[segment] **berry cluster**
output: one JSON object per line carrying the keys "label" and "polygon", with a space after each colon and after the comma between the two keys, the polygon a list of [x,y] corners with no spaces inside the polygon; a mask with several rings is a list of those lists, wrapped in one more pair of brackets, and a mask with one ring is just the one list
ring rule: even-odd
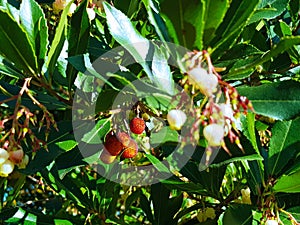
{"label": "berry cluster", "polygon": [[[101,153],[100,158],[104,163],[109,164],[114,162],[117,157],[118,156],[119,156],[124,159],[128,158],[132,158],[136,156],[138,152],[138,146],[135,140],[130,137],[127,133],[123,132],[119,132],[115,133],[112,131],[106,135],[103,152]],[[130,129],[132,133],[137,134],[142,134],[144,131],[146,126],[144,120],[140,118],[134,117],[130,122]]]}

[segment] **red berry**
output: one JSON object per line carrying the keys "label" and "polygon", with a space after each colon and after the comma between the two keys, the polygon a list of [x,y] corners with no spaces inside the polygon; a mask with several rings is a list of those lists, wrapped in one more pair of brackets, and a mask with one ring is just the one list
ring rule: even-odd
{"label": "red berry", "polygon": [[106,136],[106,140],[104,145],[104,149],[109,152],[112,156],[117,156],[123,149],[123,145],[115,135],[111,133],[110,133]]}
{"label": "red berry", "polygon": [[130,128],[131,132],[136,133],[134,134],[139,134],[143,133],[144,129],[145,131],[146,124],[145,126],[145,121],[143,119],[139,118],[135,117],[137,118],[132,119],[130,123]]}
{"label": "red berry", "polygon": [[136,156],[138,152],[138,147],[137,143],[133,140],[131,139],[130,143],[129,143],[128,147],[126,147],[122,155],[123,158],[132,158]]}

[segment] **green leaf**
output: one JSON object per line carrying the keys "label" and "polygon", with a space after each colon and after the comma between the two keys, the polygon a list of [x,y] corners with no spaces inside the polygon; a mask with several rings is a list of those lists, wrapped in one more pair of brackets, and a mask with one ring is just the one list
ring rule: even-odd
{"label": "green leaf", "polygon": [[67,141],[56,142],[55,144],[62,149],[66,151],[72,150],[76,145],[77,147],[77,142],[74,140],[65,140]]}
{"label": "green leaf", "polygon": [[257,139],[255,131],[255,114],[253,113],[248,113],[247,115],[242,122],[243,124],[244,130],[243,128],[244,134],[251,143],[257,154],[260,154],[257,143]]}
{"label": "green leaf", "polygon": [[48,31],[47,22],[44,15],[43,11],[37,2],[33,0],[29,0],[27,1],[22,1],[21,5],[20,6],[20,22],[21,26],[25,29],[28,35],[29,40],[33,48],[38,59],[40,70],[43,65],[46,56],[48,41]]}
{"label": "green leaf", "polygon": [[252,69],[259,65],[261,65],[266,62],[277,56],[281,53],[296,45],[300,44],[300,37],[298,36],[285,36],[287,37],[283,37],[277,45],[276,45],[270,50],[263,55],[258,59],[253,62],[251,62],[242,66],[242,67],[237,68],[225,76],[224,77],[225,79],[230,78],[232,77],[230,76],[235,76],[239,74],[243,73]]}
{"label": "green leaf", "polygon": [[294,193],[299,193],[300,191],[300,171],[298,171],[290,175],[284,175],[279,178],[276,183],[273,189],[275,192]]}
{"label": "green leaf", "polygon": [[61,219],[55,219],[54,222],[55,225],[73,225],[73,223],[67,220]]}
{"label": "green leaf", "polygon": [[270,146],[268,152],[268,173],[271,175],[276,175],[280,174],[283,169],[289,162],[289,160],[293,158],[296,150],[300,148],[300,138],[298,134],[299,129],[300,125],[300,118],[296,118],[298,119],[287,121],[277,122],[272,129],[272,137],[270,141]]}
{"label": "green leaf", "polygon": [[162,144],[168,142],[176,142],[176,144],[179,140],[178,132],[174,130],[172,130],[169,126],[165,126],[167,127],[164,127],[156,133],[152,132],[150,138],[151,145],[152,144]]}
{"label": "green leaf", "polygon": [[70,7],[73,2],[73,0],[68,3],[68,4],[64,9],[61,15],[59,23],[56,29],[54,38],[51,44],[50,50],[49,51],[47,60],[46,65],[50,77],[52,77],[54,72],[58,57],[59,57],[63,48],[67,35],[67,29],[68,15]]}
{"label": "green leaf", "polygon": [[[90,23],[87,12],[86,8],[87,8],[88,1],[86,0],[81,2],[75,13],[72,15],[71,22],[70,32],[68,38],[69,45],[68,48],[68,57],[79,55],[86,53],[86,51],[88,44],[90,33]],[[67,76],[69,83],[69,89],[72,86],[76,78],[77,71],[75,69],[71,64],[68,64],[67,69]]]}
{"label": "green leaf", "polygon": [[[101,140],[111,128],[111,121],[108,119],[103,119],[99,121],[98,121],[94,127],[88,132],[83,136],[82,141],[89,144],[102,144],[103,142]],[[84,129],[88,129],[90,128],[86,128]]]}
{"label": "green leaf", "polygon": [[164,22],[160,16],[158,8],[154,3],[153,0],[142,0],[147,11],[149,20],[152,25],[154,26],[155,30],[159,37],[161,41],[170,41],[168,35],[169,34],[165,31],[167,30],[165,25]]}
{"label": "green leaf", "polygon": [[174,176],[175,177],[170,178],[166,180],[161,181],[162,184],[171,190],[175,189],[183,191],[190,193],[200,194],[204,195],[208,195],[208,191],[200,184],[196,184],[192,182],[185,182]]}
{"label": "green leaf", "polygon": [[222,23],[218,28],[216,32],[215,31],[216,37],[208,44],[213,47],[211,55],[212,59],[220,58],[225,50],[227,50],[234,42],[238,38],[239,34],[243,31],[243,29],[246,25],[247,21],[252,15],[256,6],[259,2],[259,0],[246,0],[242,1],[232,1],[228,10],[227,11]]}
{"label": "green leaf", "polygon": [[146,62],[146,58],[150,47],[150,42],[140,34],[138,32],[133,26],[130,20],[120,11],[113,7],[109,3],[103,2],[104,9],[106,14],[107,23],[111,34],[118,43],[122,45],[126,49],[127,49],[137,62],[140,63],[149,77],[152,78],[152,74]]}
{"label": "green leaf", "polygon": [[277,82],[265,84],[259,86],[253,87],[238,87],[237,89],[240,95],[245,96],[251,101],[254,107],[255,113],[265,116],[280,120],[285,120],[290,119],[300,114],[300,83],[293,81],[284,81],[282,82]]}
{"label": "green leaf", "polygon": [[[165,20],[169,30],[172,30],[173,39],[178,40],[177,43],[187,48],[192,48],[194,45],[196,39],[195,38],[197,34],[194,25],[200,26],[203,24],[198,21],[194,24],[197,17],[197,13],[201,14],[199,18],[203,17],[202,9],[203,5],[200,1],[189,1],[175,0],[177,1],[171,0],[163,0],[160,5],[161,9],[161,12],[163,12],[163,16]],[[198,37],[202,37],[201,33]]]}
{"label": "green leaf", "polygon": [[21,28],[18,24],[7,12],[0,8],[0,44],[1,42],[0,49],[0,55],[4,56],[8,60],[16,65],[20,69],[31,75],[36,75],[37,69],[37,60],[32,46],[26,33],[23,28]]}
{"label": "green leaf", "polygon": [[150,154],[146,154],[146,156],[152,164],[159,172],[164,173],[170,173],[170,171],[166,165],[154,156]]}
{"label": "green leaf", "polygon": [[205,1],[201,0],[202,1],[194,1],[189,2],[186,7],[187,7],[184,12],[184,17],[185,21],[189,22],[195,29],[195,41],[193,45],[200,49],[200,51],[203,47],[203,34],[205,26],[205,21],[206,23],[205,16],[206,11],[205,7],[206,5]]}
{"label": "green leaf", "polygon": [[251,206],[249,205],[241,204],[243,205],[233,204],[235,205],[231,205],[225,212],[223,218],[223,224],[226,225],[252,225],[253,216],[252,213]]}
{"label": "green leaf", "polygon": [[[223,20],[224,17],[228,9],[230,4],[230,0],[206,0],[208,1],[204,1],[205,5],[205,15],[203,19],[205,21],[203,38],[204,46],[208,47],[207,45],[215,36],[215,34],[216,30]],[[198,21],[197,24],[199,23]]]}
{"label": "green leaf", "polygon": [[254,13],[248,22],[248,24],[250,24],[259,21],[263,19],[272,19],[280,15],[285,11],[288,4],[289,0],[274,0],[276,1],[271,1],[271,4],[268,3],[268,4],[260,8],[256,9]]}
{"label": "green leaf", "polygon": [[[286,211],[290,213],[291,213],[292,216],[298,221],[300,221],[300,206],[297,206],[290,208],[284,210]],[[286,214],[281,212],[280,215],[281,222],[284,224],[288,224],[291,223],[289,215]]]}
{"label": "green leaf", "polygon": [[142,210],[143,210],[147,217],[149,221],[153,224],[154,224],[154,220],[151,208],[151,204],[150,202],[145,195],[141,192],[140,198],[140,202]]}
{"label": "green leaf", "polygon": [[153,224],[160,225],[164,225],[175,224],[173,218],[180,208],[183,200],[182,195],[180,195],[176,197],[170,198],[170,191],[166,188],[165,188],[163,184],[159,183],[151,185],[151,199],[153,204],[154,212],[155,223]]}
{"label": "green leaf", "polygon": [[155,45],[155,48],[153,57],[152,61],[152,65],[151,67],[153,76],[152,80],[157,87],[162,90],[165,90],[168,94],[173,95],[174,93],[174,83],[168,62],[168,59],[166,51],[168,51],[162,46],[159,47]]}
{"label": "green leaf", "polygon": [[11,77],[20,79],[24,78],[24,75],[12,64],[0,56],[0,70],[1,74],[3,74]]}

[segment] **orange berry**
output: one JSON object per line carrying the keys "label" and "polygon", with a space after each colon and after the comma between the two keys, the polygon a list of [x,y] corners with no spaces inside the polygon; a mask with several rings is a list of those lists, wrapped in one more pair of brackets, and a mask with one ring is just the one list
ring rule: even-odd
{"label": "orange berry", "polygon": [[133,140],[131,139],[130,143],[129,143],[128,147],[126,147],[122,155],[123,158],[132,158],[136,156],[138,152],[138,147],[137,143]]}

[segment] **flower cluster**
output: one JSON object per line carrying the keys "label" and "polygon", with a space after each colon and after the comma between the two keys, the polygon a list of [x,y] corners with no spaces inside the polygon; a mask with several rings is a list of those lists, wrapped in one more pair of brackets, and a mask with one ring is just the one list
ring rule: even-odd
{"label": "flower cluster", "polygon": [[197,133],[198,133],[199,125],[203,125],[203,135],[207,142],[207,148],[206,153],[207,157],[206,161],[209,161],[213,148],[218,147],[222,147],[230,156],[231,154],[225,143],[224,138],[228,137],[231,142],[236,144],[243,151],[244,151],[239,139],[239,132],[237,127],[237,123],[241,115],[241,111],[246,114],[250,110],[254,110],[251,103],[245,96],[240,96],[235,88],[223,80],[212,64],[209,54],[205,51],[195,51],[187,54],[187,56],[183,59],[186,64],[186,75],[182,81],[186,92],[190,92],[195,95],[200,93],[205,96],[200,106],[195,108],[195,113],[196,121],[191,131],[191,135],[196,139],[198,138]]}

